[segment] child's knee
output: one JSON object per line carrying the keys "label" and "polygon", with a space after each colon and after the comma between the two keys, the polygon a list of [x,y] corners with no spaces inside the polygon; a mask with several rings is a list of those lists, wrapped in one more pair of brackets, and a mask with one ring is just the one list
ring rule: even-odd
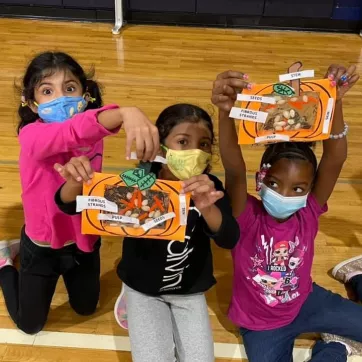
{"label": "child's knee", "polygon": [[18,322],[17,327],[23,332],[30,335],[34,335],[38,333],[44,328],[45,322],[41,323],[43,322],[32,323],[26,322],[19,321],[21,322]]}
{"label": "child's knee", "polygon": [[98,299],[96,300],[91,302],[89,301],[85,302],[81,302],[73,303],[75,302],[70,302],[70,304],[73,310],[79,315],[84,316],[88,316],[94,314],[96,310],[98,303]]}

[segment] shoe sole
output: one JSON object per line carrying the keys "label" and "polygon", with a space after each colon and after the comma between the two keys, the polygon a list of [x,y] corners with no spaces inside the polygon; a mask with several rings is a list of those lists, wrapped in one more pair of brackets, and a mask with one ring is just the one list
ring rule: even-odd
{"label": "shoe sole", "polygon": [[128,328],[124,328],[126,327],[122,325],[118,318],[117,307],[120,302],[120,301],[124,295],[125,294],[124,285],[122,285],[122,289],[120,295],[118,297],[114,306],[114,316],[116,320],[118,325],[123,329],[128,330]]}
{"label": "shoe sole", "polygon": [[332,270],[332,274],[335,279],[336,277],[336,275],[339,270],[340,269],[347,264],[351,262],[355,261],[359,259],[362,259],[362,256],[360,255],[355,257],[354,257],[344,261],[335,266]]}

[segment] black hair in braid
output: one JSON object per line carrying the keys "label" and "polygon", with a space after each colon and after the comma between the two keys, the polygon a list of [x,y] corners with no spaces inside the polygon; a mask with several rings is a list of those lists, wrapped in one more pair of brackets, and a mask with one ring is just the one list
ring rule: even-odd
{"label": "black hair in braid", "polygon": [[318,165],[316,156],[313,150],[315,143],[299,142],[281,142],[267,145],[261,161],[261,167],[266,164],[272,165],[279,160],[283,158],[291,160],[302,160],[310,162],[312,165],[314,170],[314,174],[316,174]]}

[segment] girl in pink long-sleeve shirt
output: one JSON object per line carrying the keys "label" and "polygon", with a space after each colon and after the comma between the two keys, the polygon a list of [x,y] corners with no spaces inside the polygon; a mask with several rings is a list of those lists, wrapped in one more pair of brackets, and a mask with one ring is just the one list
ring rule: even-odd
{"label": "girl in pink long-sleeve shirt", "polygon": [[[136,141],[138,158],[151,161],[159,150],[158,131],[141,111],[133,107],[120,107],[113,105],[103,107],[102,97],[98,84],[87,76],[81,66],[71,57],[64,53],[45,52],[35,57],[28,66],[22,84],[22,104],[19,108],[20,123],[18,129],[21,149],[19,162],[25,223],[21,235],[21,241],[0,242],[0,283],[10,316],[21,330],[31,334],[39,332],[45,325],[54,291],[59,277],[63,277],[69,296],[70,305],[79,315],[88,315],[94,312],[98,303],[100,287],[100,262],[99,249],[101,244],[98,236],[81,235],[79,215],[69,216],[58,210],[53,196],[63,183],[62,179],[53,167],[54,163],[65,164],[70,158],[83,156],[89,158],[95,171],[101,171],[103,154],[103,137],[117,133],[123,125],[127,135],[127,155],[129,155],[132,142]],[[19,251],[20,245],[20,268],[19,272],[14,268],[12,260]]]}

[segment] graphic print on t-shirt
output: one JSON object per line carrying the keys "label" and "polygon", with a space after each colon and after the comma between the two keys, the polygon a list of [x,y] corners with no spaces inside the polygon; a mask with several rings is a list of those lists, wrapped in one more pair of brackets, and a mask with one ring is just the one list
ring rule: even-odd
{"label": "graphic print on t-shirt", "polygon": [[298,268],[302,265],[304,256],[308,247],[302,247],[297,236],[295,240],[285,241],[275,241],[273,237],[266,241],[265,235],[261,235],[261,241],[257,246],[257,251],[254,256],[249,258],[252,260],[251,277],[248,278],[258,290],[260,296],[268,306],[273,307],[281,303],[284,304],[301,296],[298,291],[299,283],[299,279]]}
{"label": "graphic print on t-shirt", "polygon": [[181,289],[182,285],[184,271],[189,267],[189,258],[195,248],[190,243],[191,236],[196,226],[196,224],[201,215],[200,211],[195,206],[190,206],[188,214],[185,241],[184,243],[174,240],[170,241],[167,246],[167,256],[166,265],[162,281],[163,286],[160,288],[160,292],[164,292]]}

